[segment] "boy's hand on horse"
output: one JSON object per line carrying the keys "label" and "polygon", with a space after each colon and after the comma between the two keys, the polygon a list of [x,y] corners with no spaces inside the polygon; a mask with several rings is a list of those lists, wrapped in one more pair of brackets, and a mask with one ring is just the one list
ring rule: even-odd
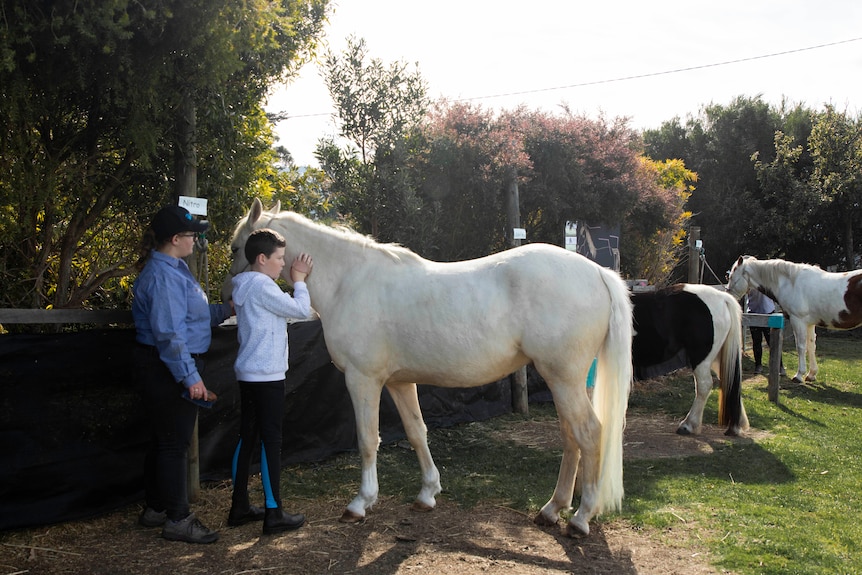
{"label": "boy's hand on horse", "polygon": [[299,281],[304,281],[306,276],[310,274],[313,266],[312,258],[307,254],[303,253],[296,257],[291,265],[291,278],[294,282]]}

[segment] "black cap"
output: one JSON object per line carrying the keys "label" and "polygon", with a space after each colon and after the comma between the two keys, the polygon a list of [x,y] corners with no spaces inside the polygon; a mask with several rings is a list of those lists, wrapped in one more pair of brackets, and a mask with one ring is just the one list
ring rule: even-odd
{"label": "black cap", "polygon": [[163,207],[152,220],[151,226],[158,241],[168,240],[175,235],[184,232],[203,232],[207,230],[209,226],[208,222],[196,220],[185,208],[174,205]]}

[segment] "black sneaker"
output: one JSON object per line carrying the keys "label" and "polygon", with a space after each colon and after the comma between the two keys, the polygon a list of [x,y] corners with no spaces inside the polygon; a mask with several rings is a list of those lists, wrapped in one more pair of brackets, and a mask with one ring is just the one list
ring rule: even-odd
{"label": "black sneaker", "polygon": [[165,511],[158,511],[148,506],[139,516],[138,523],[143,526],[149,528],[163,526],[167,518]]}
{"label": "black sneaker", "polygon": [[191,513],[184,519],[177,521],[167,520],[164,524],[162,533],[162,537],[168,540],[192,543],[209,544],[218,540],[219,534],[215,531],[211,530],[205,526]]}

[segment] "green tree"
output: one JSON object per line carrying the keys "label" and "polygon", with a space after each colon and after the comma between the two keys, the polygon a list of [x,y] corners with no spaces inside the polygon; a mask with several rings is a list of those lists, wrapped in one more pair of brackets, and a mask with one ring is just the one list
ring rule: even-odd
{"label": "green tree", "polygon": [[726,270],[741,253],[760,254],[751,243],[749,233],[763,222],[754,215],[761,192],[753,157],[768,165],[775,158],[774,133],[782,128],[782,112],[774,110],[760,97],[745,97],[739,96],[727,105],[712,104],[703,108],[697,117],[689,118],[683,127],[677,118],[659,130],[645,131],[644,138],[646,155],[657,160],[682,159],[686,167],[697,174],[697,184],[686,206],[692,214],[691,223],[700,227],[708,263],[714,269]]}
{"label": "green tree", "polygon": [[[191,100],[195,108],[198,182],[218,208],[221,201],[233,208],[231,197],[248,193],[261,172],[272,137],[260,106],[269,83],[289,73],[312,49],[325,17],[326,0],[286,0],[268,3],[237,3],[226,0],[167,0],[148,7],[123,0],[7,0],[0,15],[0,115],[4,120],[0,141],[0,198],[5,208],[0,220],[4,305],[70,307],[103,303],[106,286],[130,273],[134,246],[151,214],[174,193],[172,181],[179,138],[178,110]],[[224,233],[223,221],[216,221],[216,232]],[[224,217],[235,219],[239,209]]]}
{"label": "green tree", "polygon": [[623,222],[621,233],[621,271],[625,277],[647,279],[651,285],[667,285],[673,282],[676,265],[686,256],[685,239],[691,214],[685,207],[698,176],[686,168],[681,159],[654,161],[641,156],[637,177],[637,198]]}
{"label": "green tree", "polygon": [[[428,107],[427,86],[417,67],[411,70],[408,64],[399,61],[386,65],[379,59],[370,58],[365,40],[351,37],[345,50],[339,55],[328,53],[325,62],[325,82],[335,105],[341,136],[354,143],[357,149],[340,150],[332,139],[320,143],[317,150],[318,159],[332,181],[332,191],[343,200],[341,206],[363,231],[381,239],[381,222],[387,205],[399,203],[412,190],[399,173],[392,171],[400,162],[409,146],[407,139],[412,128],[421,122]],[[378,163],[387,163],[387,170],[378,169]]]}
{"label": "green tree", "polygon": [[805,253],[805,245],[824,245],[820,242],[813,242],[818,231],[812,217],[817,208],[818,200],[808,182],[806,173],[800,167],[806,148],[805,143],[799,143],[782,131],[777,131],[774,139],[775,157],[771,162],[762,162],[757,153],[752,157],[759,184],[759,192],[747,206],[750,218],[757,225],[752,225],[745,235],[745,246],[757,246],[756,255],[760,257],[789,258],[788,254],[793,254],[792,258],[802,257],[802,261],[815,261],[801,255]]}
{"label": "green tree", "polygon": [[809,141],[814,170],[811,175],[811,181],[818,193],[824,206],[825,221],[839,222],[838,229],[843,257],[838,261],[844,270],[857,269],[857,244],[855,230],[859,225],[862,208],[862,120],[848,117],[846,113],[836,111],[833,106],[827,106],[825,111],[817,116]]}

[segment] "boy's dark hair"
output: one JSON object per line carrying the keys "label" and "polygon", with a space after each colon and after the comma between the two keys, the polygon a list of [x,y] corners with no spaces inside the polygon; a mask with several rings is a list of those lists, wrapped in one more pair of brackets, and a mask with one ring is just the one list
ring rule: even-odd
{"label": "boy's dark hair", "polygon": [[274,230],[265,228],[253,231],[250,235],[244,247],[244,254],[249,264],[254,264],[259,254],[263,254],[269,258],[277,248],[286,246],[286,242],[283,236]]}

